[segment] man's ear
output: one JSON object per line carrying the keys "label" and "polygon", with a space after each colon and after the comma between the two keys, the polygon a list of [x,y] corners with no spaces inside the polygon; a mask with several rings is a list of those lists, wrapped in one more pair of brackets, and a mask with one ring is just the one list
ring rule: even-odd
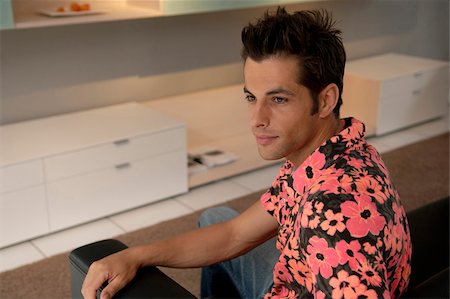
{"label": "man's ear", "polygon": [[332,83],[328,85],[320,92],[319,97],[319,117],[324,118],[328,116],[333,113],[333,109],[334,109],[338,101],[339,95],[339,89],[336,84]]}

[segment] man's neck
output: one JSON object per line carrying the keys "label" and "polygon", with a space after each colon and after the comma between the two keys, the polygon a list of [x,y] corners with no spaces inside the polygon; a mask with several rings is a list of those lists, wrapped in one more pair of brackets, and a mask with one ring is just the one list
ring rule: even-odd
{"label": "man's neck", "polygon": [[325,121],[324,125],[320,128],[315,137],[309,145],[302,150],[301,154],[292,159],[286,158],[291,161],[294,165],[296,167],[300,166],[317,148],[332,137],[336,135],[343,130],[344,126],[343,122],[339,119],[333,117],[332,119]]}

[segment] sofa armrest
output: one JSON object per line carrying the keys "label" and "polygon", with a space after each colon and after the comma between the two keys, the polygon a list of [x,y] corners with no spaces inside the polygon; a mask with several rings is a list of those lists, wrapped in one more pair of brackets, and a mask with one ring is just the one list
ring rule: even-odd
{"label": "sofa armrest", "polygon": [[407,293],[402,296],[402,298],[449,298],[449,268],[446,268],[418,285],[409,290]]}
{"label": "sofa armrest", "polygon": [[[165,274],[155,267],[146,267],[139,270],[136,276],[125,288],[118,292],[114,298],[196,298],[193,295]],[[82,298],[81,289],[84,279],[90,266],[93,262],[109,255],[127,248],[127,246],[118,240],[108,239],[83,246],[73,250],[69,256],[71,278],[72,298]],[[101,291],[106,285],[105,283],[98,291],[97,296],[98,298]]]}
{"label": "sofa armrest", "polygon": [[449,267],[449,196],[442,199],[429,203],[417,209],[410,211],[407,216],[411,233],[412,247],[412,271],[410,283],[410,287],[412,288],[445,269]]}

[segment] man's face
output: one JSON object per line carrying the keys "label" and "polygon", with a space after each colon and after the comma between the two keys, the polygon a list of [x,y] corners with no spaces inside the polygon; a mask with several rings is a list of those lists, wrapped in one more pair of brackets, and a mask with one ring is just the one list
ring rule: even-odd
{"label": "man's face", "polygon": [[297,83],[298,73],[298,62],[296,58],[291,56],[283,57],[273,57],[257,62],[249,58],[245,61],[244,70],[245,85],[244,89],[248,103],[252,131],[255,136],[260,155],[267,160],[279,159],[285,157],[297,166],[309,155],[315,150],[320,133],[321,122],[318,114],[311,115],[313,104],[309,90],[304,86]]}

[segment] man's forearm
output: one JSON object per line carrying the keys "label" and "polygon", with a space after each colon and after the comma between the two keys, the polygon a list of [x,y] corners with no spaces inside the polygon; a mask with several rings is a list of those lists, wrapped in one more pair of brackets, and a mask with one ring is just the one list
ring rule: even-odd
{"label": "man's forearm", "polygon": [[201,267],[209,265],[229,259],[249,250],[257,245],[237,240],[232,237],[232,227],[227,223],[221,223],[196,230],[175,237],[152,244],[134,247],[130,250],[130,254],[133,254],[135,259],[140,261],[140,266],[147,266],[151,265],[158,266],[164,266],[176,268],[182,268]]}

